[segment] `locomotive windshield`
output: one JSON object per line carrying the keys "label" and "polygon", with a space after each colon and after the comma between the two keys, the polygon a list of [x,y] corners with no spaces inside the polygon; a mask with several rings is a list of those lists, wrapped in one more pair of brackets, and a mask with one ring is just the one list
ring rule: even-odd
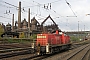
{"label": "locomotive windshield", "polygon": [[37,38],[46,38],[46,36],[40,35],[38,35]]}

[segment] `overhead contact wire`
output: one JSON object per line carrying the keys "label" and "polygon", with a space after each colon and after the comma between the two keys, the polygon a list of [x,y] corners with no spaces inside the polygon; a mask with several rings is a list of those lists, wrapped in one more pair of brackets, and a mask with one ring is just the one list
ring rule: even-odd
{"label": "overhead contact wire", "polygon": [[77,17],[73,10],[72,10],[71,6],[69,2],[66,1],[68,0],[65,0],[67,4],[68,5],[75,16],[76,17]]}

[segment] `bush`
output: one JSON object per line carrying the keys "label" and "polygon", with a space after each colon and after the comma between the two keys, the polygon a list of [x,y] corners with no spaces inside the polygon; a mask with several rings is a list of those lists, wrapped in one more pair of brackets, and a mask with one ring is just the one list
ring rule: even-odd
{"label": "bush", "polygon": [[79,41],[79,38],[77,37],[71,36],[70,39],[71,37],[71,41]]}

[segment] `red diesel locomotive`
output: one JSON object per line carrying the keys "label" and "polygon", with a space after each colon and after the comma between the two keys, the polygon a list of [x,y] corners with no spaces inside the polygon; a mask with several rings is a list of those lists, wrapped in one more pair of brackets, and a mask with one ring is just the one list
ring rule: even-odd
{"label": "red diesel locomotive", "polygon": [[37,34],[37,39],[36,43],[37,49],[38,54],[49,54],[61,51],[62,50],[70,48],[70,44],[71,46],[70,41],[70,37],[66,35],[63,34],[65,33],[60,33],[60,35],[58,29],[55,34],[48,33],[46,34]]}

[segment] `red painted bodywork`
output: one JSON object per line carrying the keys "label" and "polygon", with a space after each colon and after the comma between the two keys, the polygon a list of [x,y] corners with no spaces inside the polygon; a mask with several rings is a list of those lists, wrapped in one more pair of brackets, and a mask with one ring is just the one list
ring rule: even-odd
{"label": "red painted bodywork", "polygon": [[36,45],[40,44],[40,46],[46,46],[47,43],[51,44],[49,45],[54,45],[65,44],[69,43],[70,39],[70,37],[65,35],[62,33],[63,34],[58,34],[57,30],[56,33],[57,34],[37,34],[37,38]]}

